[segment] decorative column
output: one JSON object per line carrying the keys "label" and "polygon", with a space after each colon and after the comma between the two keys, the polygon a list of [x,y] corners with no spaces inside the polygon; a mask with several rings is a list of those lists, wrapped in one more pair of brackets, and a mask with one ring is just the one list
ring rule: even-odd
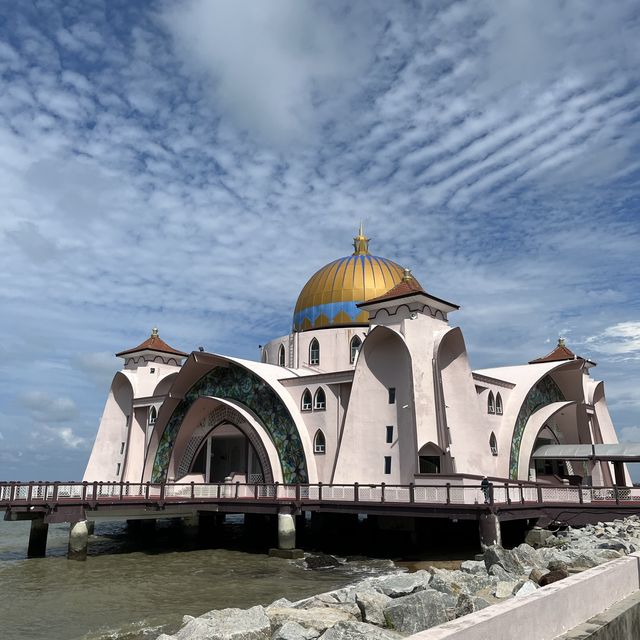
{"label": "decorative column", "polygon": [[27,555],[27,558],[44,557],[46,553],[47,538],[49,525],[44,521],[44,514],[31,520],[30,534],[29,539]]}
{"label": "decorative column", "polygon": [[67,558],[71,560],[78,560],[82,561],[86,560],[89,534],[86,520],[81,521],[70,524],[69,537],[69,541]]}

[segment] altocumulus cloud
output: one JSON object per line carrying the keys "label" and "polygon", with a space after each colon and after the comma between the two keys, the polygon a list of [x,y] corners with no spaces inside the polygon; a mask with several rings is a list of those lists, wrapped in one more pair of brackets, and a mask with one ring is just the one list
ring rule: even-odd
{"label": "altocumulus cloud", "polygon": [[636,429],[639,415],[637,362],[640,151],[640,10],[635,2],[497,0],[480,4],[469,0],[423,2],[275,0],[268,2],[186,0],[180,3],[79,0],[59,4],[23,2],[0,6],[0,169],[0,292],[4,307],[0,319],[0,429],[4,435],[0,477],[80,475],[117,362],[111,353],[140,343],[155,324],[169,343],[187,351],[198,346],[243,357],[256,357],[258,344],[289,330],[292,307],[303,283],[321,265],[347,252],[358,221],[364,217],[374,250],[410,267],[429,291],[463,305],[454,322],[462,325],[474,368],[527,361],[545,352],[561,332],[576,352],[600,362],[594,373],[605,378],[614,419],[620,430]]}

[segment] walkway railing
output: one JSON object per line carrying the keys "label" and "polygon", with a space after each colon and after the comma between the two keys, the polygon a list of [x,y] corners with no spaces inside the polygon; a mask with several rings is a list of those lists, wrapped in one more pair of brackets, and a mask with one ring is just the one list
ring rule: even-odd
{"label": "walkway railing", "polygon": [[483,505],[488,502],[493,505],[592,504],[605,502],[626,503],[640,501],[640,487],[588,487],[536,485],[515,483],[493,484],[486,495],[481,486],[437,485],[415,484],[404,485],[380,484],[299,484],[293,485],[260,483],[256,484],[234,483],[124,483],[0,482],[0,508],[15,505],[41,505],[99,502],[107,503],[180,502],[205,502],[263,500],[308,503],[329,502],[379,504],[383,503],[433,505]]}

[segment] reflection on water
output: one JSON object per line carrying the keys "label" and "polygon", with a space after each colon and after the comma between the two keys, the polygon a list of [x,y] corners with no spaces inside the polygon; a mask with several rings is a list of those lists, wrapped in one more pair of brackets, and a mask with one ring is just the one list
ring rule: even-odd
{"label": "reflection on water", "polygon": [[[162,632],[173,632],[179,627],[184,614],[197,615],[214,608],[247,607],[260,603],[266,604],[280,597],[297,599],[350,583],[365,576],[390,570],[391,562],[383,560],[358,559],[331,571],[308,571],[301,562],[267,557],[263,544],[247,544],[239,524],[228,524],[215,531],[215,540],[190,540],[179,525],[167,521],[154,534],[128,535],[125,523],[98,524],[89,544],[89,559],[85,562],[67,561],[65,557],[68,538],[68,525],[50,525],[46,558],[25,560],[29,522],[0,522],[0,616],[3,639],[12,640],[138,640],[155,637]],[[252,547],[262,552],[247,553],[237,549]],[[227,548],[206,548],[214,544]]]}

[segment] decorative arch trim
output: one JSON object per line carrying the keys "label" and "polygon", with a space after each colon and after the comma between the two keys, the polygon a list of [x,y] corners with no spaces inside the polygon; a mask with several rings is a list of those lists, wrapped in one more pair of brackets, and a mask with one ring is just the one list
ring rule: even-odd
{"label": "decorative arch trim", "polygon": [[288,484],[303,483],[308,482],[308,470],[302,442],[294,420],[283,402],[274,390],[262,379],[251,371],[232,362],[228,366],[218,367],[208,372],[192,386],[175,408],[160,438],[153,465],[152,482],[165,482],[174,444],[183,421],[191,405],[201,396],[209,396],[232,400],[249,409],[259,419],[275,445],[282,470],[284,482]]}
{"label": "decorative arch trim", "polygon": [[520,448],[526,425],[531,415],[536,411],[542,407],[553,403],[565,401],[565,397],[555,381],[549,375],[545,375],[542,379],[537,382],[535,386],[531,388],[522,404],[517,417],[512,438],[510,453],[509,474],[510,479],[514,480],[518,480],[518,473],[520,453]]}

